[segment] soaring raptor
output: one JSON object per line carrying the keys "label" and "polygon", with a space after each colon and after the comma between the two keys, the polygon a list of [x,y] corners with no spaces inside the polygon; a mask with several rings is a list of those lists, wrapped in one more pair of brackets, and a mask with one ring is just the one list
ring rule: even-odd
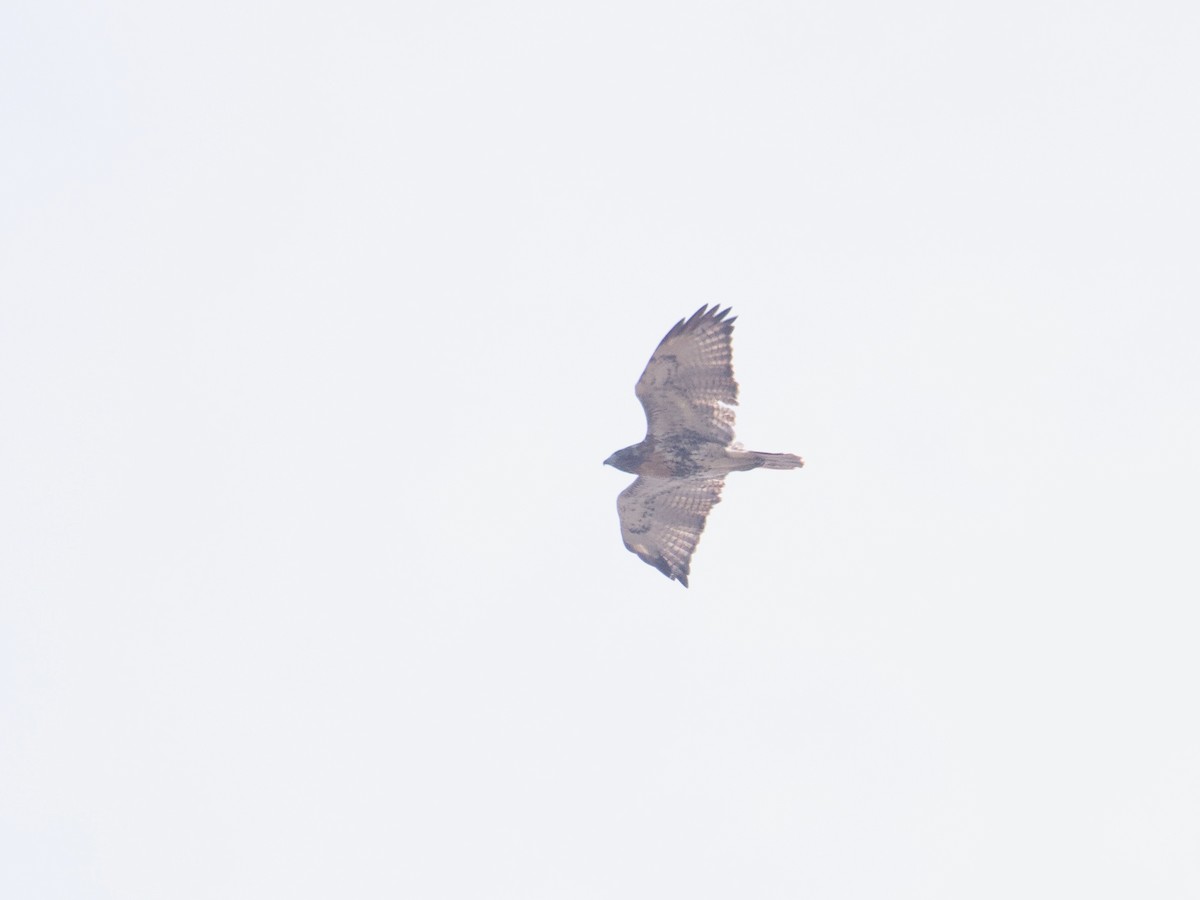
{"label": "soaring raptor", "polygon": [[660,342],[636,385],[636,393],[645,410],[648,423],[647,436],[639,443],[614,452],[604,463],[639,477],[618,496],[618,510],[625,547],[668,577],[687,586],[691,559],[711,508],[718,502],[726,474],[755,468],[790,469],[803,466],[802,458],[793,454],[746,451],[732,439],[738,388],[733,376],[731,340],[735,317],[726,318],[731,309],[703,306],[689,318],[678,322]]}

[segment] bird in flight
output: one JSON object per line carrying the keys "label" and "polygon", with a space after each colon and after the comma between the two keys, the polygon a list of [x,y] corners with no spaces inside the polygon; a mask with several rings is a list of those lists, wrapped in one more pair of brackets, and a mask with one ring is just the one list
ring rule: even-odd
{"label": "bird in flight", "polygon": [[789,469],[802,467],[802,458],[792,454],[749,451],[733,441],[738,386],[733,376],[731,338],[735,317],[727,317],[731,310],[702,307],[689,318],[680,320],[659,343],[634,389],[645,410],[648,424],[646,437],[639,443],[616,451],[604,463],[639,477],[618,496],[618,510],[625,547],[668,577],[687,587],[691,559],[711,508],[719,501],[726,474],[758,468]]}

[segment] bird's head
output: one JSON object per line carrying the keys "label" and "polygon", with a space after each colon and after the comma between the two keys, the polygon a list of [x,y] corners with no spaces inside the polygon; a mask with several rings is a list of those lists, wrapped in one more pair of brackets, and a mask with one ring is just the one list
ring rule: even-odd
{"label": "bird's head", "polygon": [[636,466],[640,461],[640,457],[636,445],[631,447],[627,447],[617,451],[610,455],[604,462],[605,465],[610,465],[618,469],[632,474],[636,474]]}

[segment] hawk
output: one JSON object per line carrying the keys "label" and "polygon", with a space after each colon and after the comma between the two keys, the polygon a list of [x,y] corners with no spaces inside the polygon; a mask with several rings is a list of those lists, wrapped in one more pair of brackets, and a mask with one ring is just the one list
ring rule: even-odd
{"label": "hawk", "polygon": [[733,376],[731,340],[735,317],[727,317],[731,309],[703,306],[688,319],[681,319],[661,340],[634,389],[647,414],[647,435],[640,443],[616,451],[604,463],[639,477],[618,496],[618,510],[625,547],[668,577],[687,587],[691,559],[711,509],[718,501],[727,473],[760,468],[789,469],[802,467],[804,461],[794,454],[747,451],[732,439],[738,388]]}

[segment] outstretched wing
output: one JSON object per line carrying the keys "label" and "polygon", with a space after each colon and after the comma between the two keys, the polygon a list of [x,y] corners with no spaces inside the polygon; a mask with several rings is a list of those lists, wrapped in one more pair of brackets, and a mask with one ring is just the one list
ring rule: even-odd
{"label": "outstretched wing", "polygon": [[663,478],[640,476],[618,496],[618,509],[625,546],[669,578],[677,580],[687,587],[691,558],[705,525],[707,515],[719,499],[723,484],[723,476],[687,478]]}
{"label": "outstretched wing", "polygon": [[646,411],[649,437],[658,438],[691,432],[705,439],[726,444],[732,442],[738,387],[733,375],[731,338],[735,317],[726,318],[731,309],[720,310],[706,306],[673,327],[659,344],[636,385],[636,393]]}

